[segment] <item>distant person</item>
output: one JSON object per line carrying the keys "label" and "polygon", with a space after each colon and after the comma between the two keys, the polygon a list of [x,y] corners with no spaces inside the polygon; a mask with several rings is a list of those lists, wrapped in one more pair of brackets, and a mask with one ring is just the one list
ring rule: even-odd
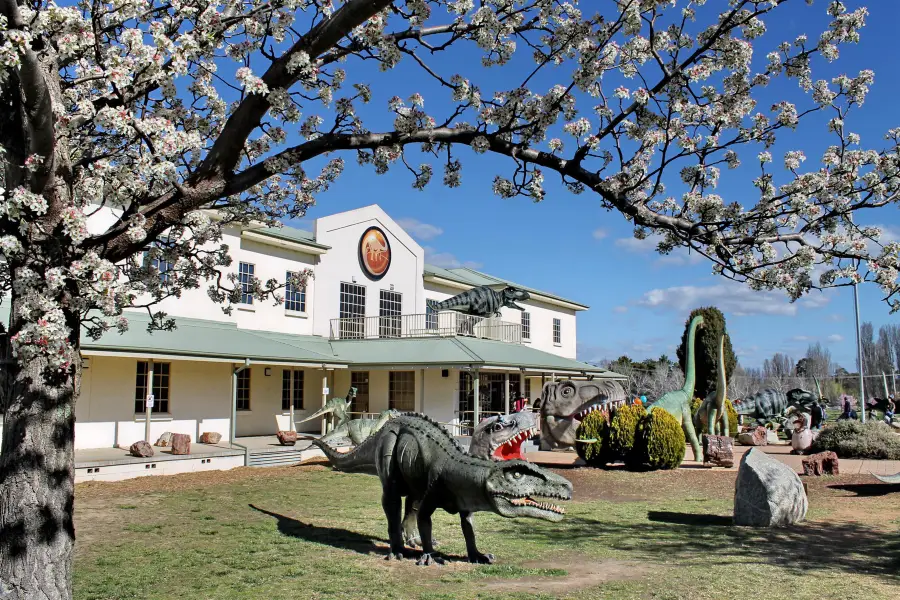
{"label": "distant person", "polygon": [[810,429],[820,429],[824,423],[825,413],[823,405],[820,403],[814,403],[812,407],[811,414],[811,420]]}
{"label": "distant person", "polygon": [[885,421],[889,424],[893,424],[893,419],[896,406],[893,398],[893,394],[888,396],[887,405],[884,415]]}
{"label": "distant person", "polygon": [[838,418],[838,420],[856,419],[856,414],[852,404],[849,396],[844,395],[842,398],[841,405],[842,412]]}
{"label": "distant person", "polygon": [[525,408],[527,401],[523,396],[519,396],[514,402],[514,412],[521,412]]}

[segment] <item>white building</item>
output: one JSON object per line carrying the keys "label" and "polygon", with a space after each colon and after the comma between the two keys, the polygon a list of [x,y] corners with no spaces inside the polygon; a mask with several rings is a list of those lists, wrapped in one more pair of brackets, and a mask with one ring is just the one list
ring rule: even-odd
{"label": "white building", "polygon": [[[163,432],[186,433],[196,442],[202,432],[218,432],[227,448],[250,436],[271,436],[292,418],[299,422],[332,397],[344,397],[351,385],[359,391],[352,410],[372,414],[391,408],[424,412],[440,422],[453,426],[473,422],[475,385],[481,398],[479,413],[507,412],[517,393],[535,399],[544,377],[604,375],[601,369],[576,361],[576,315],[585,305],[464,268],[444,269],[425,264],[423,248],[379,207],[375,205],[316,219],[312,233],[290,228],[228,228],[223,242],[230,248],[235,273],[285,281],[288,273],[310,268],[314,275],[304,290],[287,290],[283,305],[248,299],[227,316],[202,287],[161,303],[159,308],[177,318],[177,331],[147,334],[145,316],[138,312],[129,313],[131,328],[124,334],[109,332],[98,341],[83,338],[83,355],[87,358],[80,398],[77,402],[75,444],[82,457],[76,471],[91,477],[113,463],[95,449],[125,448],[145,437],[148,373],[153,371],[151,443]],[[530,299],[521,303],[525,312],[503,307],[500,318],[482,319],[426,309],[426,299],[441,301],[482,284],[501,290],[509,284],[529,291]],[[105,230],[110,215],[98,216],[90,223],[93,230]],[[323,423],[314,421],[298,424],[299,431],[319,432]],[[224,466],[251,461],[251,451]]]}

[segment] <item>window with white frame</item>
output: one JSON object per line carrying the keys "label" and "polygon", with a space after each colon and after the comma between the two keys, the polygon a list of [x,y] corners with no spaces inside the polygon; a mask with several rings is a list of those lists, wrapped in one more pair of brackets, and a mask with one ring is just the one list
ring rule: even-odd
{"label": "window with white frame", "polygon": [[524,380],[524,390],[523,394],[525,398],[530,399],[531,397],[531,380],[528,376]]}
{"label": "window with white frame", "polygon": [[379,321],[379,337],[400,337],[401,333],[402,294],[392,291],[380,290]]}
{"label": "window with white frame", "polygon": [[305,287],[296,286],[292,283],[292,279],[297,276],[297,273],[287,271],[286,274],[286,282],[284,304],[286,310],[296,312],[306,312],[305,299]]}
{"label": "window with white frame", "polygon": [[553,318],[553,343],[558,345],[561,344],[561,321],[557,318]]}
{"label": "window with white frame", "polygon": [[414,371],[391,371],[389,375],[389,408],[401,411],[415,411],[415,375]]}
{"label": "window with white frame", "polygon": [[166,240],[161,240],[143,252],[144,267],[148,269],[152,272],[158,274],[160,281],[163,285],[170,283],[174,276],[174,263],[164,256],[165,250],[163,246]]}
{"label": "window with white frame", "polygon": [[304,371],[299,369],[283,369],[282,398],[282,410],[286,411],[290,410],[292,402],[294,410],[302,410],[304,407]]}
{"label": "window with white frame", "polygon": [[255,265],[248,263],[240,262],[239,265],[238,279],[241,287],[241,294],[240,303],[245,304],[252,305],[253,303],[252,289],[253,289],[252,283],[255,271]]}
{"label": "window with white frame", "polygon": [[523,311],[521,315],[521,336],[523,340],[530,340],[530,313]]}
{"label": "window with white frame", "polygon": [[438,312],[432,307],[426,304],[426,312],[425,325],[426,329],[438,329]]}
{"label": "window with white frame", "polygon": [[251,368],[245,368],[237,374],[236,405],[236,410],[249,411],[250,409],[250,394],[251,372]]}
{"label": "window with white frame", "polygon": [[340,286],[339,315],[340,321],[340,338],[360,339],[365,337],[365,318],[366,288],[361,285],[342,282]]}
{"label": "window with white frame", "polygon": [[[153,380],[152,393],[154,397],[154,405],[151,410],[154,413],[169,413],[170,363],[166,362],[153,362]],[[145,404],[148,394],[148,382],[150,367],[150,361],[137,361],[134,412],[143,414],[146,410]]]}

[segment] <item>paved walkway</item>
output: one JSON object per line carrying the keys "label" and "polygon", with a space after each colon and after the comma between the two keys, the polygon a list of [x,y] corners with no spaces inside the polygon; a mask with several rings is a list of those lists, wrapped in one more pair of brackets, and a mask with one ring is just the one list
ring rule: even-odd
{"label": "paved walkway", "polygon": [[[857,474],[866,475],[870,473],[881,475],[891,475],[900,472],[900,460],[840,459],[839,463],[840,473],[851,475]],[[579,458],[575,452],[559,452],[535,451],[524,454],[525,458],[534,463],[552,467],[584,466],[584,462]],[[802,462],[803,456],[790,454],[792,448],[788,445],[767,445],[758,448],[794,469],[797,473],[802,473]],[[716,466],[716,470],[729,470],[736,471],[742,457],[752,447],[742,446],[734,446],[735,466],[728,469]],[[686,469],[706,469],[701,463],[686,458],[679,468]],[[686,457],[693,455],[689,446],[686,451]]]}

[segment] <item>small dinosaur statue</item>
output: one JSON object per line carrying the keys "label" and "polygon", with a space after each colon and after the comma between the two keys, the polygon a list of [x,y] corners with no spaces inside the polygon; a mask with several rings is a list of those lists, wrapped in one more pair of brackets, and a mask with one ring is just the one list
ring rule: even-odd
{"label": "small dinosaur statue", "polygon": [[425,300],[428,307],[437,312],[451,310],[470,315],[483,317],[500,316],[500,308],[507,307],[523,311],[522,307],[514,303],[518,300],[523,301],[530,299],[530,294],[526,291],[512,286],[508,286],[500,291],[495,290],[488,286],[479,286],[440,302],[432,300]]}
{"label": "small dinosaur statue", "polygon": [[402,559],[405,551],[402,527],[402,496],[416,497],[418,506],[417,523],[422,536],[424,552],[416,563],[420,565],[442,564],[446,562],[434,551],[432,533],[432,515],[439,507],[451,514],[459,513],[469,561],[484,564],[494,563],[494,556],[480,552],[476,545],[472,516],[477,511],[488,511],[507,517],[530,517],[559,522],[566,512],[562,507],[540,499],[569,500],[572,496],[572,484],[559,475],[523,460],[498,461],[470,456],[463,451],[452,436],[436,422],[421,414],[404,414],[391,420],[374,435],[347,454],[339,453],[320,440],[313,441],[336,467],[345,470],[375,466],[383,487],[382,504],[387,519],[390,544],[388,559]]}
{"label": "small dinosaur statue", "polygon": [[[318,439],[331,443],[347,438],[354,446],[359,444],[381,428],[388,420],[397,416],[402,413],[393,409],[389,409],[382,412],[377,419],[362,418],[356,419],[351,419],[348,414],[349,402],[356,396],[356,388],[351,388],[347,395],[347,400],[336,398],[328,401],[326,405],[299,423],[323,417],[325,415],[331,413],[339,417],[337,425],[329,432]],[[309,438],[312,436],[303,436]]]}
{"label": "small dinosaur statue", "polygon": [[694,414],[693,420],[695,432],[703,430],[703,418],[705,417],[706,430],[708,434],[729,436],[730,426],[725,404],[727,385],[724,358],[724,334],[720,334],[719,342],[717,373],[717,385],[716,390],[705,398],[698,409]]}
{"label": "small dinosaur statue", "polygon": [[758,423],[763,424],[769,421],[783,416],[788,407],[795,406],[799,408],[808,407],[816,401],[813,393],[799,388],[790,390],[786,393],[776,389],[768,388],[733,403],[737,414],[756,419]]}
{"label": "small dinosaur statue", "polygon": [[692,319],[689,327],[688,350],[684,385],[682,389],[668,392],[650,405],[650,410],[665,410],[674,416],[683,428],[687,439],[691,446],[695,461],[702,461],[702,454],[699,442],[693,425],[690,407],[692,402],[695,385],[695,370],[694,345],[696,329],[703,324],[703,316],[699,314]]}

